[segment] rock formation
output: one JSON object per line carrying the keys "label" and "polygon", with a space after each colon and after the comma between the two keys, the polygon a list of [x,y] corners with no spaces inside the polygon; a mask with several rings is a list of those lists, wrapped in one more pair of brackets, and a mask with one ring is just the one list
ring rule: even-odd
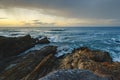
{"label": "rock formation", "polygon": [[81,70],[77,69],[73,70],[69,69],[70,70],[61,70],[53,72],[44,77],[38,80],[109,80],[109,78],[105,77],[100,77],[94,74],[90,71],[86,70]]}
{"label": "rock formation", "polygon": [[[54,55],[56,52],[56,47],[54,46],[47,46],[41,49],[41,50],[29,52],[28,54],[23,57],[21,57],[10,63],[9,64],[6,68],[0,75],[0,80],[21,80],[19,79],[26,80],[36,80],[34,79],[38,78],[39,74],[42,74],[39,76],[46,76],[44,75],[51,71],[51,68],[49,68],[55,66],[51,64],[54,64],[54,60],[53,59]],[[52,62],[52,63],[50,62],[51,60]]]}
{"label": "rock formation", "polygon": [[[118,62],[113,62],[111,57],[108,52],[105,52],[97,50],[90,50],[90,49],[86,47],[82,47],[78,49],[76,49],[70,54],[65,55],[61,57],[57,58],[54,56],[57,52],[57,47],[55,46],[46,46],[39,50],[36,50],[29,52],[26,54],[22,56],[15,56],[17,55],[21,52],[33,46],[38,43],[49,43],[47,40],[47,38],[41,40],[43,41],[39,42],[38,39],[32,39],[28,34],[27,36],[16,38],[10,38],[0,37],[0,56],[1,60],[4,60],[1,58],[7,58],[7,62],[6,60],[4,61],[0,61],[0,80],[39,80],[37,79],[44,80],[49,80],[48,78],[55,78],[55,80],[61,80],[59,79],[63,78],[63,80],[67,79],[72,80],[84,80],[84,79],[87,80],[120,80],[120,63]],[[72,73],[71,74],[68,70],[67,72],[60,69],[66,69],[72,71]],[[58,74],[60,75],[60,78],[53,75]],[[72,77],[68,76],[70,75],[74,75]],[[55,71],[56,71],[58,72],[52,72]],[[93,78],[94,79],[90,79],[91,78]],[[59,71],[56,70],[61,70]],[[87,75],[86,79],[85,78]],[[78,74],[77,72],[78,70]],[[83,74],[83,78],[82,76]]]}
{"label": "rock formation", "polygon": [[107,52],[97,51],[99,50],[95,51],[97,50],[91,50],[85,47],[81,47],[83,48],[76,49],[75,52],[74,50],[72,54],[67,55],[61,60],[59,66],[60,64],[59,68],[62,69],[60,68],[65,69],[82,69],[89,70],[100,76],[106,76],[114,80],[120,80],[120,63],[118,62],[113,62],[111,57],[110,56]]}
{"label": "rock formation", "polygon": [[35,41],[39,44],[45,44],[50,43],[50,42],[47,37],[43,37],[39,40],[40,39],[35,39],[38,41]]}
{"label": "rock formation", "polygon": [[28,35],[25,35],[27,36],[20,37],[16,37],[10,38],[12,37],[6,37],[0,36],[0,59],[3,59],[8,57],[15,56],[21,53],[22,52],[23,52],[28,49],[32,47],[36,44],[42,44],[49,43],[49,40],[45,37],[39,40],[40,39],[34,39],[30,37],[32,36]]}
{"label": "rock formation", "polygon": [[41,44],[46,43],[48,43],[49,42],[47,38],[46,37],[39,40],[40,39],[34,39],[29,35],[25,35],[27,36],[17,37],[8,37],[0,36],[0,73],[2,71],[5,66],[7,66],[8,63],[17,59],[18,58],[17,54],[18,55],[21,53],[34,46],[37,44],[43,43]]}
{"label": "rock formation", "polygon": [[25,35],[27,36],[19,37],[10,38],[12,37],[5,37],[1,36],[0,39],[0,59],[7,58],[8,57],[15,56],[28,49],[34,46],[35,44],[35,40],[33,38],[32,39],[30,35]]}

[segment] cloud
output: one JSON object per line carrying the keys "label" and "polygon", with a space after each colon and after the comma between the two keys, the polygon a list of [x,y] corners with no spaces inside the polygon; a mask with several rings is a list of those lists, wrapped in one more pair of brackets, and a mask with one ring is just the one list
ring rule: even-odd
{"label": "cloud", "polygon": [[[69,20],[73,19],[77,19],[75,23],[73,24],[78,25],[83,25],[81,24],[90,25],[103,25],[101,24],[110,25],[120,25],[120,0],[0,0],[0,9],[4,9],[5,12],[9,14],[10,13],[15,14],[12,12],[18,12],[16,15],[20,12],[16,11],[16,10],[20,8],[28,9],[34,11],[32,10],[39,12],[40,14],[51,15],[57,16],[65,18],[65,19],[67,23],[67,19]],[[26,25],[56,25],[56,23],[52,23],[42,22],[38,20],[34,20],[31,22],[25,22]],[[69,25],[71,23],[74,21],[69,21]],[[6,19],[4,18],[0,18],[1,19]],[[14,8],[15,8],[17,9],[14,10]],[[29,12],[28,15],[30,14]],[[24,12],[23,13],[24,15]],[[79,21],[80,20],[82,21]]]}
{"label": "cloud", "polygon": [[3,19],[1,20],[6,19],[8,18],[0,17],[0,20]]}
{"label": "cloud", "polygon": [[49,14],[59,16],[74,18],[93,18],[110,19],[120,19],[120,15],[119,17],[120,11],[120,0],[0,0],[0,6],[3,8],[7,8],[16,7],[14,8],[18,7],[27,8],[33,9],[32,8],[42,9],[42,12],[45,14]]}
{"label": "cloud", "polygon": [[55,23],[50,23],[42,22],[38,20],[31,20],[33,21],[32,24],[39,25],[55,25]]}
{"label": "cloud", "polygon": [[42,22],[38,20],[33,20],[29,22],[25,22],[23,20],[21,23],[27,26],[55,26],[57,24],[53,23],[50,23]]}

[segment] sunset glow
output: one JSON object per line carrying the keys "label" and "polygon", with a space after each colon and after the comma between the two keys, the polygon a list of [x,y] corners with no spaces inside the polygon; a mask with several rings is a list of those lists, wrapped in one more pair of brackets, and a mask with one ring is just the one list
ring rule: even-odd
{"label": "sunset glow", "polygon": [[[16,2],[13,0],[10,2],[6,0],[2,0],[1,2],[0,0],[0,27],[20,27],[20,26],[23,27],[30,26],[28,27],[38,26],[36,27],[47,26],[98,26],[115,25],[119,25],[119,17],[117,17],[119,11],[115,6],[114,12],[116,12],[116,15],[113,15],[109,9],[115,4],[111,3],[111,5],[107,5],[110,7],[106,7],[106,10],[108,10],[108,12],[103,8],[102,7],[100,4],[102,4],[102,1],[97,1],[99,0],[94,1],[94,3],[83,3],[86,5],[79,5],[78,0],[75,1],[76,5],[73,3],[71,1],[66,3],[68,5],[62,4],[65,2],[63,1],[54,2],[49,3],[45,1],[44,4],[42,0],[38,1],[36,0],[32,2],[30,1],[28,1],[28,4],[26,1],[22,1],[18,0]],[[90,6],[85,8],[84,6],[89,6],[85,4],[90,4],[88,5]],[[57,4],[60,3],[61,5]],[[92,9],[91,12],[90,9]],[[92,11],[94,9],[96,10]],[[98,6],[100,7],[95,7]],[[91,6],[92,8],[90,8]],[[74,6],[71,6],[72,5]],[[99,12],[100,11],[102,12]]]}

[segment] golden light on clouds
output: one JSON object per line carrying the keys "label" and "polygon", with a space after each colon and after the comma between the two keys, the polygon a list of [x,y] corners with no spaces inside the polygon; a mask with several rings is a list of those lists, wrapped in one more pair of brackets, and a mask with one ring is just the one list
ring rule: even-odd
{"label": "golden light on clouds", "polygon": [[74,18],[67,18],[59,16],[58,16],[47,14],[42,13],[42,10],[38,9],[31,9],[15,8],[10,9],[12,8],[8,9],[0,9],[0,26],[3,27],[25,27],[23,26],[31,27],[38,26],[36,27],[45,26],[75,26],[79,25],[81,26],[85,25],[89,25],[93,24],[91,25],[104,24],[109,24],[114,20],[106,20],[100,19],[102,20],[92,19],[82,19],[78,18],[80,19]]}
{"label": "golden light on clouds", "polygon": [[0,26],[3,27],[16,27],[19,26],[17,27],[21,26],[25,25],[20,22],[15,20],[0,20]]}
{"label": "golden light on clouds", "polygon": [[18,8],[13,8],[15,9],[11,9],[1,10],[0,15],[0,17],[6,18],[4,19],[0,19],[0,26],[8,26],[6,27],[13,26],[31,26],[29,27],[34,26],[50,26],[48,25],[55,26],[66,26],[70,24],[70,23],[75,21],[71,20],[73,21],[69,20],[68,20],[62,17],[59,17],[51,15],[43,14],[39,12],[41,11],[35,10],[26,9]]}

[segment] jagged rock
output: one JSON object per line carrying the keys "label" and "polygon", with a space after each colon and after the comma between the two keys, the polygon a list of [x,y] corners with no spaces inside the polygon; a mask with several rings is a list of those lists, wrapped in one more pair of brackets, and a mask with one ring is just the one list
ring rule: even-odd
{"label": "jagged rock", "polygon": [[[97,75],[101,78],[104,80],[102,77],[105,77],[105,79],[114,80],[120,80],[120,63],[118,62],[113,62],[111,57],[110,56],[107,52],[103,52],[98,50],[91,50],[87,48],[83,47],[75,50],[70,54],[68,54],[59,58],[57,58],[54,56],[56,52],[56,47],[54,46],[47,46],[41,49],[41,50],[29,52],[29,53],[16,59],[8,64],[8,68],[7,66],[4,71],[0,74],[0,80],[37,80],[42,77],[46,75],[51,72],[62,69],[83,69],[92,71],[93,73]],[[64,77],[63,78],[67,79],[70,77],[66,75],[62,75],[61,74],[61,78]],[[77,80],[75,75],[71,76],[73,77]],[[92,77],[90,76],[88,75],[88,77]],[[92,73],[91,74],[92,76]]]}
{"label": "jagged rock", "polygon": [[[107,52],[97,51],[91,50],[87,48],[83,47],[79,49],[77,49],[74,51],[72,51],[74,52],[69,55],[67,55],[63,58],[65,59],[62,59],[61,63],[61,67],[64,66],[62,67],[69,68],[81,68],[85,66],[86,68],[88,64],[89,65],[93,65],[93,66],[97,65],[101,62],[112,62],[112,58],[110,56]],[[94,69],[96,68],[91,67]],[[63,62],[65,63],[62,63]]]}
{"label": "jagged rock", "polygon": [[112,62],[112,59],[109,53],[108,52],[104,52],[99,50],[90,50],[90,49],[86,47],[83,47],[79,48],[74,51],[75,53],[79,53],[79,55],[85,55],[87,58],[97,62]]}
{"label": "jagged rock", "polygon": [[91,50],[87,48],[83,47],[74,51],[73,52],[72,54],[66,56],[62,59],[61,60],[59,66],[60,64],[59,69],[83,69],[92,71],[97,74],[102,76],[106,76],[109,77],[114,80],[120,80],[120,63],[112,62],[112,59],[108,53],[106,52],[99,51],[95,50]]}
{"label": "jagged rock", "polygon": [[53,72],[44,77],[38,80],[111,80],[109,78],[105,77],[100,77],[94,74],[90,71],[86,70],[81,70],[77,69],[73,70],[69,69],[70,70],[61,70]]}
{"label": "jagged rock", "polygon": [[[55,59],[54,55],[56,52],[56,47],[54,46],[47,46],[41,49],[41,50],[29,52],[28,54],[23,57],[21,57],[12,62],[11,61],[11,65],[10,63],[8,67],[6,67],[6,68],[0,75],[0,80],[36,80],[34,79],[38,78],[39,74],[41,76],[43,76],[52,70],[50,67],[54,66],[53,64]],[[50,63],[51,61],[52,59],[52,63]]]}

